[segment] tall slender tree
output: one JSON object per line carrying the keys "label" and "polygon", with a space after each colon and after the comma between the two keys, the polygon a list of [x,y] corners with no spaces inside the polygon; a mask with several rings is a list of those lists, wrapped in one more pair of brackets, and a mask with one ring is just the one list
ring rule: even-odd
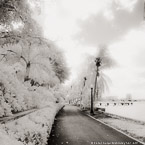
{"label": "tall slender tree", "polygon": [[[95,59],[96,69],[95,81],[94,86],[94,99],[98,99],[98,94],[99,90],[98,83],[98,79],[101,75],[100,71],[103,72],[103,70],[114,66],[115,65],[115,61],[113,60],[109,54],[107,49],[106,46],[100,46],[100,49],[98,54]],[[97,92],[97,97],[96,95]]]}

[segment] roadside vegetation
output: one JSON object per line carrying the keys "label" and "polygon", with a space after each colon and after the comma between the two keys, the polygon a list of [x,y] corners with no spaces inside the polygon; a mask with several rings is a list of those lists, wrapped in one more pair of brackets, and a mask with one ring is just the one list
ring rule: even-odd
{"label": "roadside vegetation", "polygon": [[5,144],[11,145],[14,144],[26,144],[33,145],[40,144],[42,145],[47,143],[47,138],[49,135],[54,118],[56,114],[63,105],[61,104],[64,100],[64,95],[62,90],[61,85],[68,77],[68,69],[65,62],[63,53],[55,43],[45,38],[44,38],[42,29],[33,18],[33,14],[35,13],[39,14],[40,9],[39,4],[40,1],[31,0],[1,0],[0,3],[0,77],[0,116],[1,118],[9,116],[13,116],[13,114],[36,108],[40,110],[15,121],[16,122],[7,123],[4,125],[0,125],[1,131],[0,137],[6,139],[4,138],[9,138],[9,141],[5,140],[1,141]]}

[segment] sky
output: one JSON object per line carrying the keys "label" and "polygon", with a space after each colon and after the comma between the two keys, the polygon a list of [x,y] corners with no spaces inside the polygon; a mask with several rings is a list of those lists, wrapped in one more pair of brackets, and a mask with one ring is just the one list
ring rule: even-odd
{"label": "sky", "polygon": [[110,91],[104,94],[108,96],[113,96],[124,97],[128,94],[132,94],[132,98],[138,99],[145,98],[145,56],[144,58],[145,50],[145,22],[143,21],[144,13],[144,8],[143,4],[144,0],[42,0],[41,7],[41,13],[36,15],[35,17],[38,22],[42,27],[44,31],[44,35],[48,38],[55,42],[63,51],[65,55],[67,63],[70,69],[71,73],[68,83],[76,79],[77,82],[77,75],[83,66],[82,65],[86,58],[86,55],[94,55],[98,49],[99,45],[102,44],[107,46],[111,55],[115,60],[117,64],[116,68],[111,69],[106,72],[112,81],[112,85],[110,87]]}

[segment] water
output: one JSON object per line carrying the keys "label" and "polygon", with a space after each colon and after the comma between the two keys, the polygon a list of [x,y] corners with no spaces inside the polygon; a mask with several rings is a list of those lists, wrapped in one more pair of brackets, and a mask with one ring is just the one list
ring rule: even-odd
{"label": "water", "polygon": [[102,103],[101,106],[99,106],[101,105],[97,103],[95,106],[101,107],[104,107],[105,108],[105,112],[117,115],[124,117],[131,118],[129,119],[134,119],[140,121],[144,121],[145,123],[145,102],[133,102],[132,106],[131,103],[129,105],[125,104],[127,105],[122,105],[120,104],[114,105],[115,102],[111,103],[113,102],[109,103],[108,101],[109,105],[108,106],[106,101],[105,103]]}

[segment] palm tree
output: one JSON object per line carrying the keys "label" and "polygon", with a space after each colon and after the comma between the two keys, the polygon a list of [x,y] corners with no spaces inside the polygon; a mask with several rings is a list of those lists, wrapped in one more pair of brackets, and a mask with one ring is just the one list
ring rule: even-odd
{"label": "palm tree", "polygon": [[[94,101],[96,98],[98,99],[99,90],[100,88],[99,89],[98,79],[99,77],[102,78],[102,82],[101,83],[102,85],[106,85],[107,84],[104,80],[106,79],[104,79],[102,73],[103,75],[103,70],[114,66],[115,64],[115,62],[111,57],[108,52],[107,48],[105,46],[101,46],[98,54],[96,58],[95,57],[96,71],[95,79],[94,90],[94,95],[93,93],[94,97]],[[97,96],[96,95],[97,92]],[[106,84],[103,84],[104,83]]]}
{"label": "palm tree", "polygon": [[98,97],[98,82],[97,84],[98,81],[97,80],[99,76],[99,69],[101,65],[102,61],[103,60],[99,57],[97,57],[95,61],[96,63],[96,74],[95,78],[94,91],[94,96],[93,94],[94,98],[95,101],[96,96],[95,98],[96,94],[96,87],[97,89],[97,99]]}
{"label": "palm tree", "polygon": [[51,87],[55,86],[55,84],[57,84],[61,83],[67,78],[68,74],[67,68],[64,61],[62,52],[50,41],[43,38],[28,38],[31,40],[21,40],[21,43],[16,44],[6,45],[0,49],[0,60],[9,63],[13,64],[17,62],[21,64],[25,67],[25,71],[24,82],[29,81],[31,82],[31,85],[47,85]]}

